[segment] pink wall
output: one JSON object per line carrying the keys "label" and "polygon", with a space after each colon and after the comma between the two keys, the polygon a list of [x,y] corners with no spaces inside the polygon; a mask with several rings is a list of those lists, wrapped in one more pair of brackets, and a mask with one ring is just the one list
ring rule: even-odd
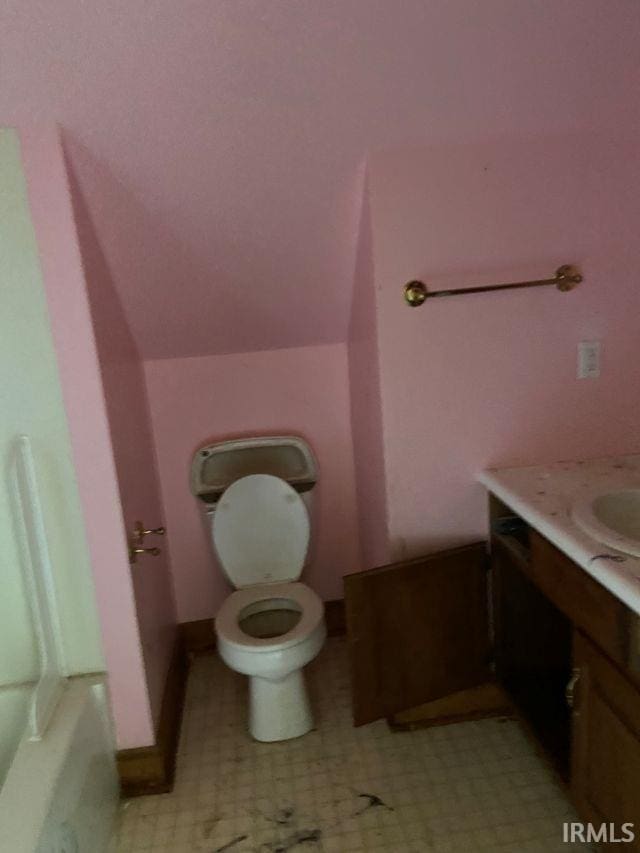
{"label": "pink wall", "polygon": [[[71,169],[70,182],[74,209],[100,366],[124,524],[129,535],[138,519],[148,528],[164,525],[164,519],[143,366],[112,280],[107,259],[103,252],[81,188]],[[133,584],[152,718],[157,727],[168,667],[172,656],[176,633],[176,616],[167,541],[171,530],[163,540],[151,535],[145,542],[145,547],[161,546],[161,554],[157,557],[141,555],[130,568]]]}
{"label": "pink wall", "polygon": [[521,134],[631,125],[640,119],[638,44],[640,29],[640,3],[630,0],[317,0],[233,0],[214,2],[97,2],[24,0],[2,3],[0,111],[6,124],[54,117],[129,189],[135,201],[122,209],[115,228],[98,179],[73,157],[120,296],[144,359],[169,358],[341,342],[346,338],[356,234],[346,225],[358,200],[345,189],[367,149],[470,140],[491,134]]}
{"label": "pink wall", "polygon": [[354,456],[359,529],[363,569],[385,564],[389,559],[387,506],[386,501],[386,475],[384,463],[384,442],[382,430],[382,414],[379,355],[369,189],[365,185],[360,222],[354,281],[348,349],[351,414],[351,428]]}
{"label": "pink wall", "polygon": [[311,560],[303,579],[326,600],[342,597],[341,575],[359,568],[358,538],[350,425],[347,358],[344,344],[244,354],[146,362],[145,366],[167,522],[171,531],[170,546],[179,622],[212,617],[229,590],[218,567],[214,565],[210,540],[203,522],[202,510],[190,493],[188,483],[189,466],[194,450],[205,441],[250,434],[296,433],[306,438],[315,450],[319,464],[319,483],[315,492],[314,543]]}
{"label": "pink wall", "polygon": [[[372,156],[370,163],[374,259],[377,300],[390,545],[394,557],[401,558],[485,535],[485,501],[482,487],[474,484],[475,471],[486,466],[535,463],[562,458],[572,459],[640,450],[638,415],[640,409],[639,342],[636,319],[640,310],[638,225],[640,221],[640,157],[635,139],[628,144],[579,133],[545,138],[504,138],[477,144],[390,151]],[[435,300],[413,310],[403,303],[402,285],[415,277],[436,288],[545,277],[566,261],[580,265],[586,280],[569,295],[550,289],[495,293]],[[576,346],[582,338],[602,341],[602,376],[596,380],[576,380]]]}
{"label": "pink wall", "polygon": [[119,748],[151,744],[154,739],[140,639],[109,428],[97,351],[69,188],[59,136],[55,127],[26,128],[20,135],[32,216],[36,233],[72,446],[92,565],[114,717]]}

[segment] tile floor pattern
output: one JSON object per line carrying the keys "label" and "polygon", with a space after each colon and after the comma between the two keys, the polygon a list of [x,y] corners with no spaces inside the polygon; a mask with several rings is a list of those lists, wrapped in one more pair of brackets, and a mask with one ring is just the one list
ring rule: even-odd
{"label": "tile floor pattern", "polygon": [[562,844],[562,821],[576,819],[567,799],[514,720],[487,720],[394,734],[383,721],[357,729],[351,725],[349,683],[344,640],[332,638],[307,672],[318,728],[302,738],[272,745],[253,742],[246,732],[246,679],[227,669],[214,654],[196,657],[190,674],[174,790],[172,794],[133,799],[123,805],[116,853],[312,853],[340,853],[384,851],[419,853],[454,851],[506,851],[529,853],[590,849],[585,845]]}

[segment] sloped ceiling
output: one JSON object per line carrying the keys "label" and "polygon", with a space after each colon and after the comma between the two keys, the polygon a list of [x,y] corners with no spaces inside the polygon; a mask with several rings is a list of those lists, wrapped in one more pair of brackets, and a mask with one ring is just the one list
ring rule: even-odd
{"label": "sloped ceiling", "polygon": [[266,349],[345,340],[350,305],[363,161],[368,149],[495,136],[540,134],[584,127],[631,125],[638,120],[640,5],[628,0],[300,0],[5,0],[0,11],[0,124],[55,121],[63,125],[70,163],[85,200],[143,357],[159,358]]}

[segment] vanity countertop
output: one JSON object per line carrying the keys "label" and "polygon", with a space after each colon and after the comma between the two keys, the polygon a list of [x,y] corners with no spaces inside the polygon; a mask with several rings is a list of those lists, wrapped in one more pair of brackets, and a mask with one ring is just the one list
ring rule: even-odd
{"label": "vanity countertop", "polygon": [[484,470],[478,476],[479,481],[497,497],[634,611],[640,614],[640,558],[617,551],[590,537],[579,528],[571,518],[571,506],[584,494],[601,488],[603,493],[620,489],[640,486],[640,454],[576,462],[560,462],[537,466]]}

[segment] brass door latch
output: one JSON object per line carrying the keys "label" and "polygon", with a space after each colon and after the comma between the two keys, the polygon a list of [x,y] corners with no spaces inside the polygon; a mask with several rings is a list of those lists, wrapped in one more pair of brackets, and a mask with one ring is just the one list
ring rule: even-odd
{"label": "brass door latch", "polygon": [[129,553],[130,563],[134,563],[137,562],[137,554],[149,554],[153,556],[157,556],[161,553],[161,549],[157,547],[147,548],[141,548],[130,545],[129,548]]}
{"label": "brass door latch", "polygon": [[146,548],[142,546],[147,535],[155,535],[164,536],[166,532],[166,528],[162,526],[155,528],[151,528],[147,529],[142,521],[136,521],[133,528],[132,535],[129,541],[129,557],[132,564],[136,562],[138,554],[149,554],[153,556],[157,556],[161,553],[161,549],[157,547]]}
{"label": "brass door latch", "polygon": [[134,541],[141,543],[144,541],[144,537],[148,535],[158,535],[162,536],[165,535],[166,529],[162,526],[155,528],[145,529],[144,523],[140,521],[136,521],[134,525],[133,532]]}

